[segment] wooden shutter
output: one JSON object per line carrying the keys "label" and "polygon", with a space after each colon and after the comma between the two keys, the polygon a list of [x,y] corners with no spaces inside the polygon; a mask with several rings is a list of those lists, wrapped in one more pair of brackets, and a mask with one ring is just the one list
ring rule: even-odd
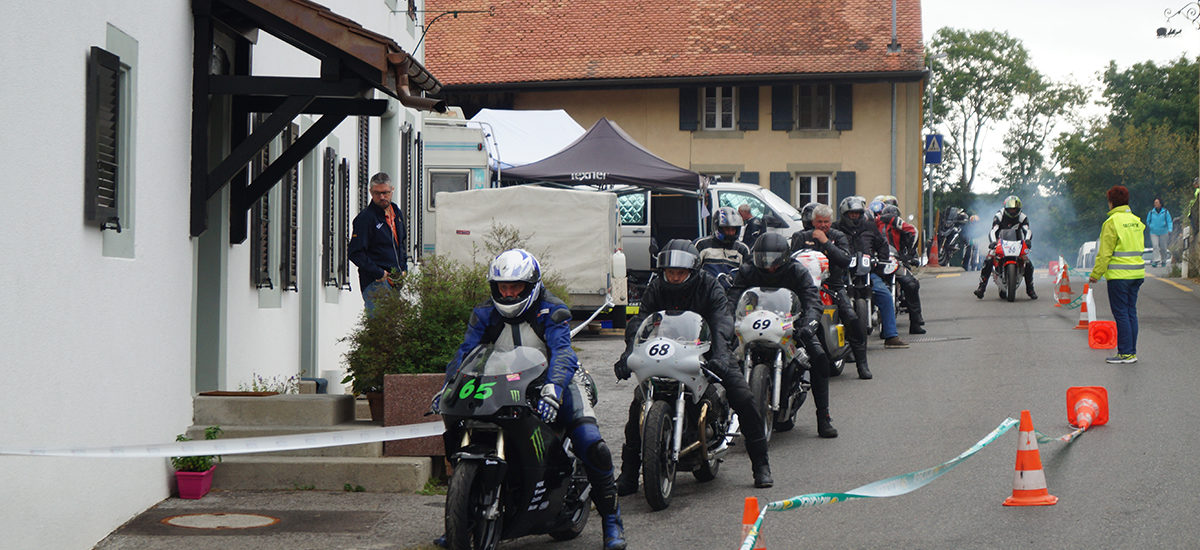
{"label": "wooden shutter", "polygon": [[745,131],[754,131],[758,130],[758,87],[754,86],[743,86],[738,88],[738,129]]}
{"label": "wooden shutter", "polygon": [[350,235],[350,210],[349,199],[350,171],[348,160],[343,158],[339,164],[338,177],[338,182],[340,203],[339,216],[336,235],[337,260],[337,276],[339,288],[350,291],[348,247]]}
{"label": "wooden shutter", "polygon": [[[424,185],[423,140],[421,134],[417,132],[414,147],[416,160],[414,178],[416,183],[415,206],[418,212],[424,213],[423,192]],[[405,239],[413,238],[414,245],[414,256],[420,258],[424,252],[423,247],[424,240],[423,235],[423,224],[421,220],[422,216],[414,216],[418,218],[414,223],[415,232],[406,234]],[[404,250],[405,243],[401,242],[400,247]],[[402,271],[407,266],[401,266]],[[408,216],[413,217],[411,211]]]}
{"label": "wooden shutter", "polygon": [[772,130],[781,131],[791,131],[795,126],[795,108],[793,98],[793,85],[777,85],[771,87],[772,107]]}
{"label": "wooden shutter", "polygon": [[856,195],[856,173],[852,171],[840,171],[835,173],[837,205],[845,198],[851,196]]}
{"label": "wooden shutter", "polygon": [[323,152],[322,172],[323,208],[322,247],[322,281],[325,286],[338,286],[336,272],[336,259],[334,251],[336,220],[335,216],[336,208],[336,185],[337,155],[335,150],[330,147],[326,147]]}
{"label": "wooden shutter", "polygon": [[[281,286],[282,290],[298,291],[298,184],[299,174],[297,165],[292,167],[286,173],[283,180],[283,187],[281,194],[283,198],[281,232],[281,261],[280,272]],[[291,147],[297,139],[299,132],[299,126],[292,122],[284,129],[283,138],[283,151]]]}
{"label": "wooden shutter", "polygon": [[113,228],[120,231],[117,203],[119,188],[119,161],[122,145],[119,141],[120,99],[120,84],[121,72],[119,56],[97,47],[92,47],[88,58],[86,84],[85,201],[84,216],[87,223],[105,228]]}
{"label": "wooden shutter", "polygon": [[852,129],[852,112],[853,86],[850,84],[839,84],[834,86],[834,129],[843,131]]}
{"label": "wooden shutter", "polygon": [[739,181],[743,183],[754,184],[760,184],[759,176],[759,172],[741,172],[738,177]]}
{"label": "wooden shutter", "polygon": [[[269,218],[270,205],[269,201],[270,193],[266,193],[252,205],[251,214],[250,236],[251,240],[251,259],[250,263],[252,283],[256,288],[273,288],[273,283],[270,276],[269,243],[270,216]],[[253,159],[251,165],[251,181],[255,180],[265,169],[270,164],[269,147],[264,146]],[[264,122],[267,115],[259,113],[255,115],[254,123],[257,127]]]}
{"label": "wooden shutter", "polygon": [[357,205],[359,209],[365,208],[369,200],[369,117],[361,115],[358,119],[357,160],[357,181],[358,201]]}
{"label": "wooden shutter", "polygon": [[697,87],[684,87],[679,89],[679,130],[684,131],[696,131],[699,127],[699,92]]}
{"label": "wooden shutter", "polygon": [[770,190],[779,197],[791,203],[791,172],[770,172]]}

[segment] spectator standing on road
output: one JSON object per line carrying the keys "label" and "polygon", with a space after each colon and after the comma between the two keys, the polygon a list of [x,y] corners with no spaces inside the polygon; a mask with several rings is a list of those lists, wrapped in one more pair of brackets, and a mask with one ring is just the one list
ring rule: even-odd
{"label": "spectator standing on road", "polygon": [[1173,229],[1173,220],[1168,210],[1164,208],[1161,199],[1156,197],[1153,202],[1153,207],[1147,214],[1145,222],[1150,234],[1150,238],[1154,253],[1152,267],[1156,267],[1167,264],[1167,254],[1168,236]]}
{"label": "spectator standing on road", "polygon": [[765,227],[761,218],[753,216],[749,203],[743,203],[738,208],[738,212],[744,223],[744,228],[742,236],[742,242],[748,247],[752,247],[758,236],[764,232]]}
{"label": "spectator standing on road", "polygon": [[354,218],[349,246],[349,259],[358,267],[359,281],[367,313],[374,310],[373,294],[381,289],[390,288],[395,281],[390,278],[393,271],[407,272],[407,258],[405,250],[405,223],[400,209],[391,199],[394,188],[387,173],[380,172],[371,177],[369,187],[371,202]]}
{"label": "spectator standing on road", "polygon": [[1129,192],[1126,187],[1118,185],[1109,189],[1106,194],[1110,210],[1101,230],[1094,269],[1089,276],[1090,283],[1094,284],[1102,277],[1106,278],[1110,305],[1117,329],[1118,355],[1105,359],[1109,364],[1128,364],[1137,362],[1136,349],[1138,322],[1136,307],[1138,292],[1145,278],[1145,263],[1142,257],[1145,225],[1129,208]]}

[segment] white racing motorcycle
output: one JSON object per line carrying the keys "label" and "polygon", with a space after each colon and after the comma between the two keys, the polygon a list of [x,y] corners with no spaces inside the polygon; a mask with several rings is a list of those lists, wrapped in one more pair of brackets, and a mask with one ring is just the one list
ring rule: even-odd
{"label": "white racing motorcycle", "polygon": [[799,320],[803,312],[800,299],[789,289],[751,287],[742,294],[735,309],[735,327],[739,340],[739,354],[748,383],[763,419],[765,435],[769,440],[774,430],[786,431],[794,427],[795,414],[806,398],[810,384],[808,380],[808,358],[803,348],[797,345],[792,336],[794,323]]}
{"label": "white racing motorcycle", "polygon": [[705,355],[710,350],[711,338],[708,326],[696,312],[659,312],[649,315],[638,328],[634,347],[627,363],[645,396],[642,412],[642,469],[645,499],[654,511],[669,507],[676,471],[691,471],[697,481],[706,482],[715,478],[731,437],[737,427],[722,386],[709,382],[721,380],[705,367]]}
{"label": "white racing motorcycle", "polygon": [[842,374],[844,366],[852,351],[846,337],[845,327],[838,312],[838,308],[824,283],[829,277],[829,260],[823,253],[808,249],[802,249],[793,254],[793,258],[806,268],[820,292],[823,311],[820,320],[823,340],[830,364],[830,376],[838,376]]}

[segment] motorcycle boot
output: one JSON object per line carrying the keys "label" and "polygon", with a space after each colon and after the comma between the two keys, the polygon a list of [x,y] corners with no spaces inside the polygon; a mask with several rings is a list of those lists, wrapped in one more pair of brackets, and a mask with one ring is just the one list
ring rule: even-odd
{"label": "motorcycle boot", "polygon": [[874,378],[868,367],[867,354],[865,343],[860,343],[856,344],[852,343],[852,351],[854,356],[859,378],[861,379],[868,380]]}
{"label": "motorcycle boot", "polygon": [[637,492],[639,485],[640,455],[640,450],[636,447],[626,444],[622,446],[622,461],[621,472],[616,481],[616,487],[617,495],[624,496]]}
{"label": "motorcycle boot", "polygon": [[979,299],[983,299],[987,285],[988,281],[986,277],[981,277],[978,288],[973,292],[975,296]]}
{"label": "motorcycle boot", "polygon": [[592,487],[592,501],[602,518],[603,546],[604,550],[622,550],[626,548],[626,542],[624,538],[623,523],[620,513],[617,490],[610,470],[606,475],[588,468],[588,477]]}
{"label": "motorcycle boot", "polygon": [[818,433],[821,438],[835,438],[839,435],[837,429],[832,426],[831,419],[828,412],[828,409],[818,409],[816,413],[817,417]]}
{"label": "motorcycle boot", "polygon": [[1037,300],[1038,296],[1034,289],[1033,284],[1033,272],[1032,268],[1027,268],[1025,272],[1025,285],[1027,296],[1032,300]]}
{"label": "motorcycle boot", "polygon": [[618,508],[613,514],[606,514],[602,516],[603,542],[603,550],[624,550],[627,546],[624,538],[623,523]]}
{"label": "motorcycle boot", "polygon": [[755,439],[747,439],[746,444],[747,452],[751,460],[755,488],[768,488],[773,486],[773,481],[768,460],[767,441],[765,437]]}

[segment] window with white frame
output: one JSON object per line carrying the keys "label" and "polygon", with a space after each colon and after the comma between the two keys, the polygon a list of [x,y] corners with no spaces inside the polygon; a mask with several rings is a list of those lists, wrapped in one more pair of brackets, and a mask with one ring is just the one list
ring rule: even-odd
{"label": "window with white frame", "polygon": [[833,194],[831,187],[832,178],[830,174],[798,174],[794,179],[794,190],[793,195],[796,199],[796,204],[801,207],[811,202],[815,202],[832,206]]}
{"label": "window with white frame", "polygon": [[832,120],[832,84],[799,84],[797,88],[797,129],[830,129]]}
{"label": "window with white frame", "polygon": [[734,130],[736,122],[735,112],[736,108],[735,88],[731,86],[709,86],[702,89],[702,112],[703,130]]}

